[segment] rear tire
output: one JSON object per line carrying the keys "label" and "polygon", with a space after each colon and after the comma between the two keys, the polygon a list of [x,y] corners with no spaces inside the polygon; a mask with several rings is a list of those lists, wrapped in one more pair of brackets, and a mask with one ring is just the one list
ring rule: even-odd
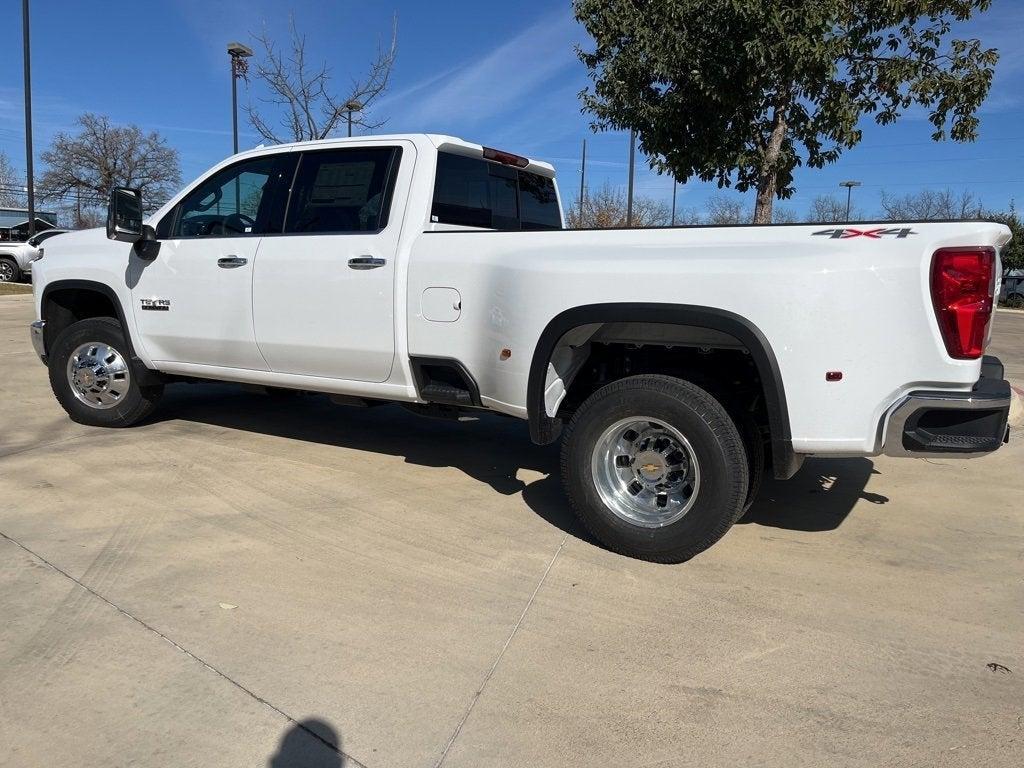
{"label": "rear tire", "polygon": [[766,453],[764,439],[756,421],[753,417],[748,415],[742,419],[742,433],[748,460],[748,490],[743,509],[744,514],[748,511],[755,501],[760,491],[765,471]]}
{"label": "rear tire", "polygon": [[712,395],[693,384],[670,376],[644,375],[617,380],[594,393],[577,409],[564,435],[561,466],[563,482],[575,513],[590,533],[606,547],[622,554],[656,562],[675,563],[686,561],[716,543],[742,514],[749,490],[748,461],[742,438],[728,413]]}
{"label": "rear tire", "polygon": [[104,427],[128,427],[146,418],[154,411],[163,391],[163,385],[139,386],[137,375],[133,375],[128,343],[120,323],[114,318],[102,317],[83,320],[70,325],[59,334],[48,357],[49,378],[54,395],[72,420],[82,424]]}
{"label": "rear tire", "polygon": [[20,269],[17,263],[14,259],[7,257],[0,257],[0,283],[4,282],[17,283],[21,278],[21,274]]}

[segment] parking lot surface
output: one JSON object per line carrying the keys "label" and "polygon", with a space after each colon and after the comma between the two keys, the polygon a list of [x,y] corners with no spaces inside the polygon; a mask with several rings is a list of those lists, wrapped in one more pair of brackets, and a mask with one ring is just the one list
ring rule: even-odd
{"label": "parking lot surface", "polygon": [[[597,547],[574,523],[559,489],[556,449],[532,446],[522,423],[494,416],[464,423],[421,419],[396,406],[367,409],[335,407],[319,396],[272,398],[217,384],[170,386],[157,418],[133,430],[107,431],[75,425],[60,410],[28,342],[31,297],[0,297],[0,356],[5,374],[0,416],[0,763],[11,766],[654,766],[1020,766],[1024,760],[1024,519],[1021,510],[1024,445],[1019,439],[985,460],[809,459],[794,481],[767,484],[752,512],[712,549],[682,566],[655,565],[626,559]],[[1024,315],[998,314],[993,348],[1019,377],[1024,371]]]}

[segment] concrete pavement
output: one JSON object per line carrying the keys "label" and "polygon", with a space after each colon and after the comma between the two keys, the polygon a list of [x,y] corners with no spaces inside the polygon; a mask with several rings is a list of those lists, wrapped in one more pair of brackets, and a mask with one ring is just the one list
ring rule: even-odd
{"label": "concrete pavement", "polygon": [[[170,387],[158,418],[132,430],[106,431],[73,425],[59,409],[28,343],[29,297],[0,298],[0,351],[8,394],[0,405],[0,765],[550,766],[821,765],[1018,766],[1024,756],[1024,529],[1020,441],[981,461],[868,460],[812,461],[789,483],[768,483],[750,515],[711,550],[681,567],[640,563],[606,552],[582,536],[561,500],[555,449],[531,446],[522,423],[495,417],[462,424],[424,420],[393,406],[362,410],[332,406],[319,396],[273,399],[214,384]],[[1024,362],[1024,317],[997,315],[994,350],[1011,368]]]}

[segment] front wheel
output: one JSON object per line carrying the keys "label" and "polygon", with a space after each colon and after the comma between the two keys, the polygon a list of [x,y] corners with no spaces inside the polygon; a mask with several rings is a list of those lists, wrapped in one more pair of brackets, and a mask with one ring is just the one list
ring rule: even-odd
{"label": "front wheel", "polygon": [[742,513],[748,492],[748,462],[743,440],[728,413],[710,393],[688,382],[668,376],[644,375],[621,379],[598,390],[579,407],[566,430],[561,461],[563,482],[576,514],[595,538],[614,551],[651,561],[671,563],[686,561],[717,542]]}
{"label": "front wheel", "polygon": [[66,327],[58,336],[48,358],[49,376],[52,390],[60,404],[74,421],[91,426],[114,427],[129,427],[151,414],[162,394],[162,385],[141,387],[133,373],[126,338],[120,323],[116,319],[103,317],[83,320]]}

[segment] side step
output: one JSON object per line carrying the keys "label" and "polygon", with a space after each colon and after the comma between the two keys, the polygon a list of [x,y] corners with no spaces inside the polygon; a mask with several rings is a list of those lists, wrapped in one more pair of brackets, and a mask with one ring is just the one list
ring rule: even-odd
{"label": "side step", "polygon": [[472,395],[468,390],[442,383],[430,383],[420,389],[420,396],[428,402],[467,407],[473,405]]}
{"label": "side step", "polygon": [[445,358],[411,357],[411,362],[419,397],[428,403],[464,408],[481,406],[478,386],[470,373],[459,360]]}

